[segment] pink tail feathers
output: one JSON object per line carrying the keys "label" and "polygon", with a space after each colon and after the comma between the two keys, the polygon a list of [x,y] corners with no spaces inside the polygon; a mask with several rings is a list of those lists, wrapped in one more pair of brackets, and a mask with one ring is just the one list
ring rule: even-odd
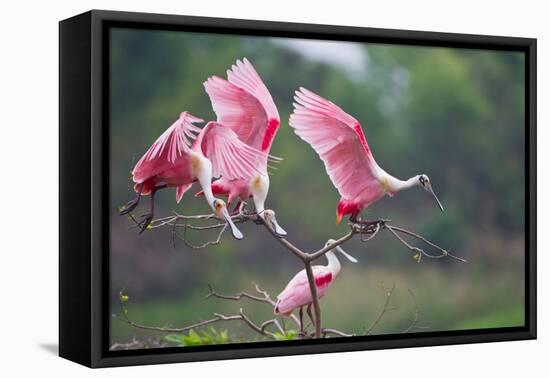
{"label": "pink tail feathers", "polygon": [[278,315],[279,314],[286,315],[286,316],[290,315],[293,310],[293,306],[289,306],[288,302],[283,299],[278,299],[274,308],[274,314]]}
{"label": "pink tail feathers", "polygon": [[[274,308],[274,314],[278,315],[279,314],[283,314],[282,311],[282,301],[279,299],[276,304]],[[289,314],[284,314],[287,315]]]}

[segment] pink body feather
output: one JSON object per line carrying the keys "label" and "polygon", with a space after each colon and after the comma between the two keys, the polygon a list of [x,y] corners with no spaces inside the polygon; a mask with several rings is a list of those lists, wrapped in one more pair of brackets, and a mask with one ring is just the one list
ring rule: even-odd
{"label": "pink body feather", "polygon": [[381,198],[386,194],[377,174],[378,166],[372,154],[359,122],[336,105],[316,94],[304,88],[300,88],[296,93],[293,113],[290,118],[289,125],[294,128],[297,135],[313,147],[320,157],[332,182],[341,196],[337,209],[337,222],[346,214],[356,216],[362,210]]}
{"label": "pink body feather", "polygon": [[[312,303],[312,298],[307,277],[306,271],[302,270],[294,276],[281,293],[277,297],[277,301],[274,310],[275,314],[279,314],[288,315],[295,309]],[[312,268],[317,290],[317,295],[319,299],[325,295],[326,291],[333,281],[335,277],[329,268],[325,266],[313,266]]]}
{"label": "pink body feather", "polygon": [[[268,154],[275,136],[280,125],[280,118],[275,104],[267,88],[250,62],[245,57],[242,61],[238,60],[231,70],[227,71],[228,80],[215,76],[210,77],[204,84],[205,89],[210,98],[214,110],[217,115],[218,122],[232,129],[238,136],[240,140],[250,146]],[[237,199],[246,200],[251,196],[250,179],[232,180],[226,177],[213,183],[213,190],[228,196],[228,204]],[[267,175],[267,155],[254,163],[261,174]]]}
{"label": "pink body feather", "polygon": [[[212,163],[212,177],[218,177],[222,176],[233,179],[240,179],[248,177],[256,172],[255,161],[264,158],[265,154],[247,145],[240,141],[234,131],[215,122],[209,122],[202,130],[192,124],[198,122],[205,122],[201,119],[193,116],[187,112],[183,112],[177,121],[172,124],[153,144],[137,163],[132,172],[136,192],[141,186],[141,194],[147,195],[156,187],[163,185],[170,187],[177,187],[176,198],[178,203],[187,189],[198,179],[194,167],[193,155],[206,157]],[[192,146],[190,141],[195,140]]]}

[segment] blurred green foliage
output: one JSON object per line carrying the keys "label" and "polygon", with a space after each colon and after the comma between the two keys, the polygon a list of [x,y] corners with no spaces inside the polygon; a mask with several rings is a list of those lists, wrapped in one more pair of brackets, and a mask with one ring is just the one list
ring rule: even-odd
{"label": "blurred green foliage", "polygon": [[186,334],[170,334],[165,336],[164,339],[169,342],[175,344],[175,346],[197,346],[202,345],[225,344],[230,341],[227,330],[218,331],[213,327],[211,326],[203,330],[196,331],[192,329]]}
{"label": "blurred green foliage", "polygon": [[[111,185],[111,284],[114,305],[122,288],[134,299],[129,311],[135,320],[148,324],[188,324],[211,317],[214,312],[231,313],[244,306],[251,317],[259,321],[272,317],[272,310],[260,304],[209,300],[204,300],[208,284],[229,294],[249,289],[253,280],[275,296],[301,267],[278,243],[251,223],[241,227],[246,239],[238,243],[227,235],[221,244],[196,253],[182,245],[172,247],[170,230],[156,230],[139,236],[124,217],[117,216],[117,207],[133,196],[128,179],[130,170],[149,146],[185,109],[207,120],[216,119],[201,83],[211,75],[223,76],[236,59],[246,57],[253,63],[269,89],[279,110],[282,123],[270,152],[285,159],[272,178],[267,206],[276,210],[279,222],[289,233],[289,239],[306,250],[318,249],[329,238],[344,234],[346,227],[333,224],[338,196],[314,150],[294,135],[288,124],[294,90],[303,85],[337,104],[360,121],[376,160],[388,172],[402,179],[421,173],[428,174],[447,211],[441,214],[427,194],[413,189],[379,201],[366,212],[367,217],[392,219],[394,223],[418,232],[470,261],[465,265],[447,259],[415,261],[402,246],[383,233],[366,245],[355,239],[343,246],[360,260],[358,265],[344,264],[342,274],[322,301],[324,326],[360,333],[381,308],[380,283],[397,285],[395,302],[401,310],[389,312],[374,333],[400,332],[409,324],[413,311],[406,288],[414,290],[420,311],[420,325],[436,330],[512,326],[524,323],[524,228],[525,222],[524,55],[514,52],[373,44],[343,44],[340,59],[352,45],[356,55],[349,54],[349,65],[333,62],[326,51],[323,59],[313,59],[311,52],[324,56],[318,46],[292,48],[290,39],[123,29],[111,31],[110,77]],[[168,215],[173,210],[192,215],[209,211],[203,199],[193,197],[195,186],[177,206],[174,190],[159,191],[157,215]],[[111,330],[112,342],[131,339],[134,335],[151,335],[113,320]],[[217,339],[210,329],[168,340],[179,345]],[[254,339],[255,335],[237,324],[226,327],[232,343]],[[195,240],[203,240],[208,235],[198,234]],[[147,197],[140,206],[149,206]]]}
{"label": "blurred green foliage", "polygon": [[291,340],[296,340],[298,335],[296,330],[288,330],[283,333],[279,331],[275,332],[274,335],[276,340],[278,341]]}

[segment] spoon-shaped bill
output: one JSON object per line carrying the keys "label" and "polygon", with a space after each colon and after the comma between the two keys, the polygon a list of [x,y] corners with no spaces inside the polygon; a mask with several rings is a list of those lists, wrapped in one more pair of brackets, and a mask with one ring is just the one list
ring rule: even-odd
{"label": "spoon-shaped bill", "polygon": [[441,211],[444,211],[444,209],[440,201],[434,191],[431,185],[428,188],[429,191],[432,195],[437,204]]}
{"label": "spoon-shaped bill", "polygon": [[357,263],[358,261],[357,259],[347,253],[339,246],[337,246],[336,249],[339,252],[343,255],[350,261],[354,263]]}
{"label": "spoon-shaped bill", "polygon": [[223,216],[225,219],[228,225],[230,226],[232,234],[235,239],[239,240],[243,239],[243,235],[240,230],[236,227],[231,218],[226,208],[225,207],[222,211]]}
{"label": "spoon-shaped bill", "polygon": [[267,209],[262,212],[259,213],[259,215],[273,230],[277,235],[280,239],[287,235],[287,232],[280,226],[276,220],[275,214],[276,213],[272,210]]}
{"label": "spoon-shaped bill", "polygon": [[274,216],[271,220],[274,230],[278,235],[282,237],[287,235],[287,233],[278,223],[275,218]]}

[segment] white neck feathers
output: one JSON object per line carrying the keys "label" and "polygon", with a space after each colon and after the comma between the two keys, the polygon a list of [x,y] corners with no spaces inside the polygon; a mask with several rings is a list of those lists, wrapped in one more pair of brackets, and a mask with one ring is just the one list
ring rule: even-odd
{"label": "white neck feathers", "polygon": [[333,276],[334,277],[338,275],[341,269],[341,264],[332,249],[331,251],[327,252],[325,256],[327,257],[328,263],[327,267],[331,272]]}
{"label": "white neck feathers", "polygon": [[394,193],[419,185],[419,176],[414,176],[404,181],[396,178],[388,174],[385,178],[387,185],[387,191]]}

